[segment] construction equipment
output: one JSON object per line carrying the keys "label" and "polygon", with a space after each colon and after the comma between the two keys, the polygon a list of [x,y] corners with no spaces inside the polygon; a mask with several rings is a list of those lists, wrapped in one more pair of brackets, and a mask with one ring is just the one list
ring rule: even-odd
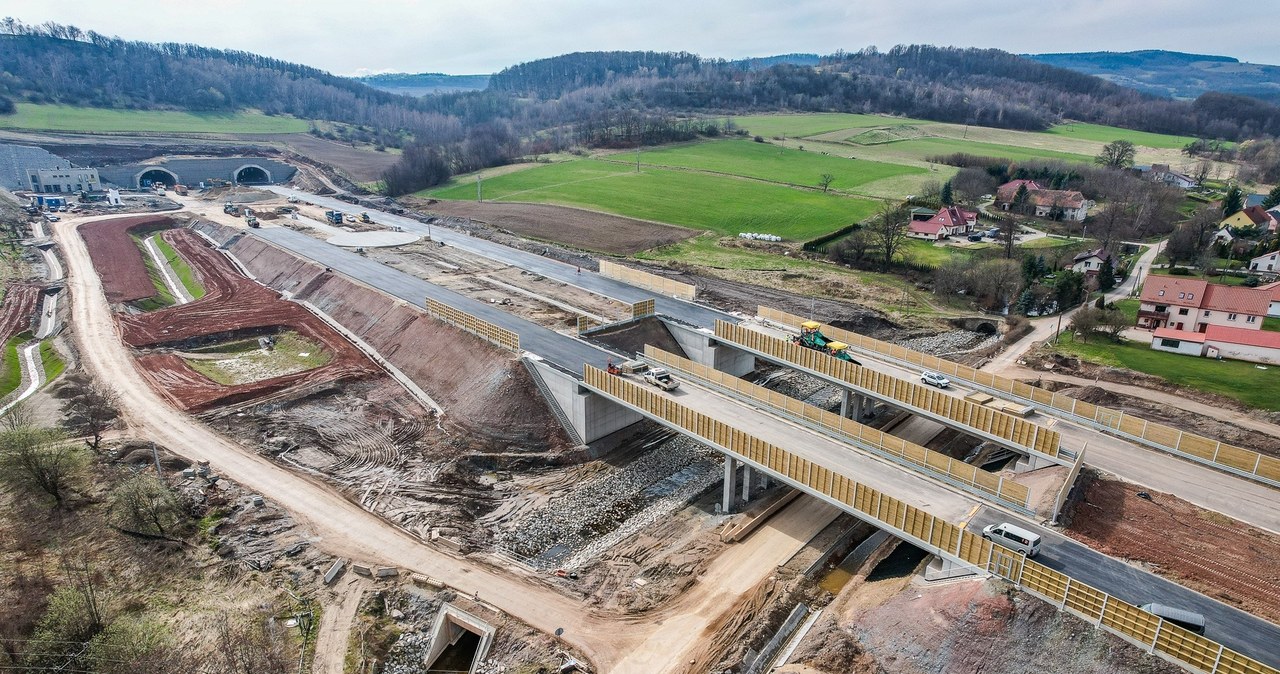
{"label": "construction equipment", "polygon": [[175,184],[172,190],[177,194],[181,196],[186,196],[188,193],[188,186],[180,184]]}
{"label": "construction equipment", "polygon": [[365,223],[372,223],[372,220],[367,212],[362,212],[360,216],[360,222]]}
{"label": "construction equipment", "polygon": [[241,215],[241,211],[240,207],[230,202],[224,203],[223,211],[225,214],[229,214],[237,217]]}
{"label": "construction equipment", "polygon": [[650,384],[661,388],[666,391],[672,391],[679,387],[679,382],[673,378],[669,372],[664,368],[653,368],[647,370],[644,374],[644,380]]}
{"label": "construction equipment", "polygon": [[325,212],[326,219],[331,223],[339,225],[343,224],[343,213],[335,210],[330,210]]}
{"label": "construction equipment", "polygon": [[642,374],[649,368],[646,362],[639,360],[629,360],[623,362],[620,367],[622,374]]}
{"label": "construction equipment", "polygon": [[622,373],[621,368],[613,364],[611,360],[607,364],[607,373],[611,375],[620,376]]}
{"label": "construction equipment", "polygon": [[259,221],[257,217],[251,214],[246,215],[246,223],[248,227],[253,228],[259,228],[260,226]]}
{"label": "construction equipment", "polygon": [[831,340],[820,331],[821,324],[815,321],[807,321],[801,325],[801,334],[797,337],[793,338],[793,342],[807,348],[827,352]]}
{"label": "construction equipment", "polygon": [[842,342],[832,341],[827,343],[826,351],[835,358],[856,364],[860,364],[850,356],[847,350],[849,345]]}

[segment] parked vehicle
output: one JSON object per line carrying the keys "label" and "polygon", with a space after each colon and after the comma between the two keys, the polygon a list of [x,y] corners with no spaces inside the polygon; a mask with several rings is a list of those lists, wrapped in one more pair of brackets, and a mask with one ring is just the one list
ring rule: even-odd
{"label": "parked vehicle", "polygon": [[1142,610],[1153,614],[1168,622],[1200,635],[1204,634],[1206,621],[1203,615],[1195,612],[1179,609],[1156,603],[1149,603],[1138,607]]}
{"label": "parked vehicle", "polygon": [[920,377],[922,383],[940,388],[949,388],[950,384],[950,380],[938,372],[926,371]]}
{"label": "parked vehicle", "polygon": [[1041,539],[1039,535],[1007,522],[994,525],[989,525],[982,530],[982,537],[1004,547],[1009,548],[1028,557],[1034,557],[1038,555],[1040,547]]}
{"label": "parked vehicle", "polygon": [[668,391],[672,391],[679,387],[679,382],[673,378],[667,370],[663,368],[652,368],[645,372],[644,376],[644,380],[648,383]]}
{"label": "parked vehicle", "polygon": [[967,241],[974,242],[980,242],[983,238],[983,234],[972,234],[967,237]]}

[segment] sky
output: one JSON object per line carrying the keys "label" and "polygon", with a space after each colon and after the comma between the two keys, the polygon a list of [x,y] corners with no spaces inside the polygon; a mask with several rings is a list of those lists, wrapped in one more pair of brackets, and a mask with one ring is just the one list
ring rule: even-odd
{"label": "sky", "polygon": [[244,50],[347,75],[393,72],[491,73],[513,64],[576,51],[615,50],[685,51],[729,59],[797,52],[828,53],[915,43],[967,47],[993,47],[1017,53],[1030,53],[1162,49],[1231,56],[1254,63],[1280,64],[1280,42],[1268,39],[1241,39],[1249,26],[1280,25],[1280,3],[1275,0],[885,0],[520,0],[355,0],[268,0],[59,2],[48,0],[3,0],[0,13],[30,24],[52,21],[123,38],[157,42],[188,42],[216,48]]}

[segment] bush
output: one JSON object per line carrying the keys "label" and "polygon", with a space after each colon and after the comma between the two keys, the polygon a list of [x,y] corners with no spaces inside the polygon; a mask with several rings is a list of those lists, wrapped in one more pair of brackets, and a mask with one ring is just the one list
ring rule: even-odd
{"label": "bush", "polygon": [[1256,288],[1261,284],[1257,276],[1249,276],[1243,281],[1242,285],[1251,288]]}
{"label": "bush", "polygon": [[1192,270],[1188,268],[1182,267],[1174,267],[1168,270],[1169,275],[1184,276],[1188,276],[1192,275]]}
{"label": "bush", "polygon": [[0,115],[6,115],[16,113],[16,107],[13,101],[7,97],[3,96],[0,96]]}
{"label": "bush", "polygon": [[753,137],[754,142],[760,143],[764,143],[765,139],[761,136],[757,135]]}

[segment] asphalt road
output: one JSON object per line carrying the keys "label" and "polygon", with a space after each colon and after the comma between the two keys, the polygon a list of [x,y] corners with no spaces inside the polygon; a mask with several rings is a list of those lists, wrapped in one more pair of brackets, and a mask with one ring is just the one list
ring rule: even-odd
{"label": "asphalt road", "polygon": [[[1280,666],[1280,627],[1141,569],[1105,555],[1043,527],[984,506],[969,522],[968,529],[977,534],[988,524],[1011,522],[1042,535],[1041,551],[1035,560],[1135,605],[1155,602],[1200,613],[1207,619],[1205,636],[1272,666]],[[1224,541],[1223,545],[1244,545],[1243,541]]]}
{"label": "asphalt road", "polygon": [[497,308],[391,268],[350,251],[331,245],[302,233],[283,227],[252,229],[249,234],[316,262],[419,307],[424,307],[426,298],[435,299],[520,335],[521,349],[534,353],[580,376],[586,362],[601,368],[611,358],[619,362],[623,357],[583,341],[558,333]]}
{"label": "asphalt road", "polygon": [[716,319],[737,320],[729,314],[698,304],[658,295],[650,291],[551,259],[539,255],[461,233],[446,227],[430,227],[416,220],[372,209],[366,209],[334,198],[319,196],[307,192],[276,186],[262,188],[282,195],[292,197],[332,210],[367,212],[375,223],[401,227],[406,231],[425,235],[430,233],[432,239],[575,286],[628,303],[654,299],[657,312],[698,326],[713,327]]}

